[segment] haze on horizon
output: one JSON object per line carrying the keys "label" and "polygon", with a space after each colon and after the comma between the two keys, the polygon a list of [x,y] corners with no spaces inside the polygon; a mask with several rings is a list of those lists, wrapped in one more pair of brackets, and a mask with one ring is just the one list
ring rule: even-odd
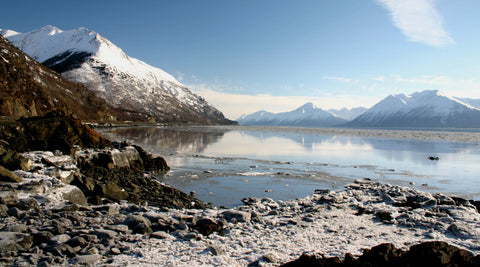
{"label": "haze on horizon", "polygon": [[296,2],[285,0],[274,1],[195,0],[173,1],[84,1],[80,4],[52,0],[40,1],[21,1],[3,3],[0,28],[26,32],[50,25],[66,30],[82,26],[99,33],[120,47],[129,55],[168,72],[223,112],[228,118],[237,119],[240,115],[262,110],[273,112],[290,111],[310,101],[323,109],[361,106],[370,107],[387,95],[437,89],[457,97],[480,98],[480,81],[477,76],[480,71],[479,36],[474,32],[480,25],[478,14],[480,2],[474,0],[456,1],[434,0],[360,0],[323,1],[311,0]]}

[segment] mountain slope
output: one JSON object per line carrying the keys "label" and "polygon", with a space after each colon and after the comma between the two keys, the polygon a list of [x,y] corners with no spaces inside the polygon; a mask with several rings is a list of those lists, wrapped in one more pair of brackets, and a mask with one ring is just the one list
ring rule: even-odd
{"label": "mountain slope", "polygon": [[80,119],[89,120],[111,120],[115,119],[112,111],[110,111],[104,101],[98,98],[86,88],[79,84],[71,82],[63,78],[57,73],[37,62],[11,44],[4,38],[0,35],[0,116],[12,119],[17,119],[23,116],[27,117],[32,116],[40,116],[54,110],[62,110],[68,114],[72,113]]}
{"label": "mountain slope", "polygon": [[279,113],[272,113],[264,111],[255,112],[249,115],[244,115],[237,120],[240,125],[258,125],[281,126],[315,127],[322,127],[333,126],[345,123],[347,121],[338,117],[337,117],[330,113],[315,106],[311,103],[308,103],[295,110],[289,112]]}
{"label": "mountain slope", "polygon": [[158,68],[153,67],[137,59],[130,57],[108,40],[97,33],[82,27],[73,30],[65,31],[49,26],[23,34],[13,34],[10,30],[8,38],[12,43],[38,61],[58,72],[67,79],[83,84],[113,107],[121,120],[151,121],[173,123],[189,123],[216,124],[233,123],[224,117],[222,113],[210,105],[202,98],[194,94],[171,75]]}
{"label": "mountain slope", "polygon": [[442,94],[435,90],[425,90],[427,91],[417,92],[408,96],[403,94],[389,96],[384,99],[352,121],[346,124],[346,126],[364,127],[430,127],[475,128],[480,127],[480,109],[477,108],[459,99]]}

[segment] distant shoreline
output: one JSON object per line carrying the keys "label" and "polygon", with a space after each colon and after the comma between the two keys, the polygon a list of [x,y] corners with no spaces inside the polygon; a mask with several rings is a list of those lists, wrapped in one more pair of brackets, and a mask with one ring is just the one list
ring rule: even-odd
{"label": "distant shoreline", "polygon": [[[314,128],[298,127],[276,126],[255,126],[233,125],[169,125],[143,124],[141,125],[130,125],[116,126],[119,127],[159,127],[183,129],[189,130],[196,129],[215,129],[225,131],[239,130],[260,131],[287,132],[309,134],[343,135],[350,136],[358,136],[382,138],[406,139],[421,140],[427,140],[446,141],[463,142],[480,143],[480,133],[480,129],[423,129],[419,130],[401,129],[379,129],[345,128]],[[467,130],[477,130],[478,132],[470,132]],[[100,128],[105,126],[98,125]]]}

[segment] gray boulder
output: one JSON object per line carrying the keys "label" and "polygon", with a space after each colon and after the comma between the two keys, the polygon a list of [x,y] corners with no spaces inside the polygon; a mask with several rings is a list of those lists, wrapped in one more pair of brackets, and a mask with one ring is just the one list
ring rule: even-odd
{"label": "gray boulder", "polygon": [[224,211],[222,214],[225,219],[230,222],[249,222],[251,219],[251,213],[246,212],[242,211],[232,210],[226,210],[228,211]]}
{"label": "gray boulder", "polygon": [[31,235],[22,233],[12,232],[6,232],[2,231],[1,233],[0,231],[0,255],[5,256],[9,256],[9,253],[13,252],[17,252],[19,250],[23,250],[28,249],[32,246],[33,242],[33,238]]}
{"label": "gray boulder", "polygon": [[18,201],[18,197],[16,192],[14,191],[0,191],[0,204],[3,204],[7,206],[14,206],[16,205]]}
{"label": "gray boulder", "polygon": [[94,264],[102,259],[102,256],[98,254],[90,254],[88,255],[80,255],[73,258],[72,263],[74,264],[86,266],[90,266]]}
{"label": "gray boulder", "polygon": [[71,190],[67,192],[63,193],[63,198],[75,204],[84,205],[88,204],[87,203],[87,200],[85,196],[81,190],[77,187],[73,186],[71,186]]}

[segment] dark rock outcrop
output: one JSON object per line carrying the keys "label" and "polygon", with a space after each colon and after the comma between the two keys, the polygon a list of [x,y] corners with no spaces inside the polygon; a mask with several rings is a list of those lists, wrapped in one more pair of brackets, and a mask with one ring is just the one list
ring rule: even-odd
{"label": "dark rock outcrop", "polygon": [[49,113],[42,117],[37,117],[23,118],[15,122],[5,122],[0,125],[0,139],[4,140],[10,144],[10,148],[17,152],[33,151],[37,150],[48,151],[53,151],[58,150],[65,154],[71,154],[76,146],[94,148],[103,148],[111,146],[111,142],[99,135],[96,131],[81,123],[81,121],[60,111],[55,111]]}
{"label": "dark rock outcrop", "polygon": [[75,156],[78,168],[80,169],[80,174],[75,176],[71,184],[78,186],[86,195],[90,203],[97,204],[102,204],[110,202],[117,202],[124,200],[135,203],[146,203],[150,205],[162,207],[189,208],[205,208],[206,204],[191,196],[179,190],[167,185],[159,183],[152,174],[160,174],[170,169],[165,160],[161,157],[154,157],[138,146],[131,146],[125,143],[117,143],[113,142],[113,149],[86,150],[78,152]]}
{"label": "dark rock outcrop", "polygon": [[[59,151],[59,153],[73,156],[79,172],[73,172],[67,177],[58,177],[63,182],[75,185],[80,188],[90,203],[100,204],[125,200],[136,203],[147,203],[154,206],[185,208],[205,208],[204,203],[174,188],[160,183],[148,173],[160,173],[170,169],[163,157],[154,157],[138,146],[131,146],[125,143],[112,142],[102,137],[94,130],[83,124],[75,117],[66,115],[62,112],[56,111],[41,117],[33,117],[19,120],[15,122],[5,122],[0,125],[0,140],[5,140],[0,143],[0,167],[4,161],[6,166],[10,166],[11,170],[22,169],[26,170],[30,168],[32,163],[17,152],[34,151]],[[62,162],[55,162],[54,157],[43,157],[41,163],[63,171]],[[70,201],[79,204],[84,204],[85,200],[81,194],[73,192],[70,197]],[[15,160],[1,160],[6,158]]]}
{"label": "dark rock outcrop", "polygon": [[393,244],[387,243],[376,246],[365,250],[361,256],[355,259],[351,254],[347,253],[343,261],[336,257],[327,258],[304,254],[298,259],[282,265],[283,267],[306,266],[382,266],[472,266],[480,266],[480,256],[474,256],[471,252],[448,244],[449,243],[438,241],[426,242],[412,246],[407,252],[396,248]]}

